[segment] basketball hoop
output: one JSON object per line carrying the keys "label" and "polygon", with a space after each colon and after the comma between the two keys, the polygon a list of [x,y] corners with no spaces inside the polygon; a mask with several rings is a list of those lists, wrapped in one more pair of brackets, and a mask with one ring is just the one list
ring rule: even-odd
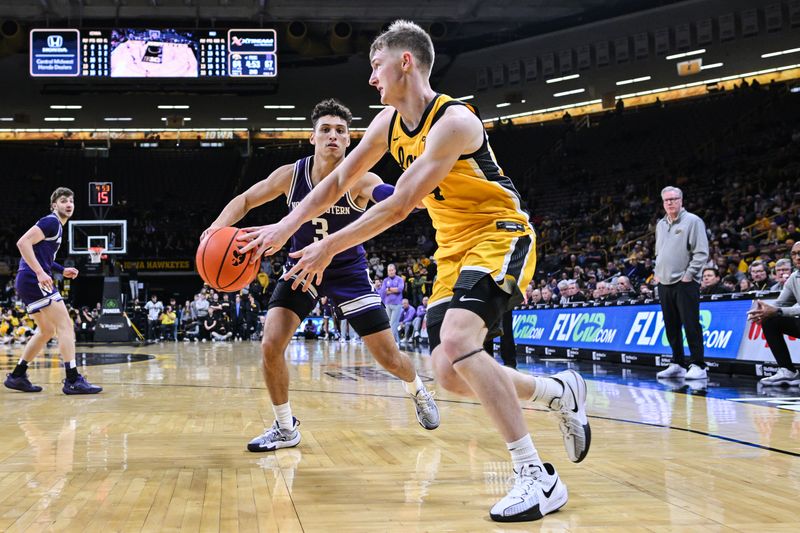
{"label": "basketball hoop", "polygon": [[94,264],[100,263],[102,256],[105,251],[104,247],[89,247],[88,250],[90,258],[90,262]]}

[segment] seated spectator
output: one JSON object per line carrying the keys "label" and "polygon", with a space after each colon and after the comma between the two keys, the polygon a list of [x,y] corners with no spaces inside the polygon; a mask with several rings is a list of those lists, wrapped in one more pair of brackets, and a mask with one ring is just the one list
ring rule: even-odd
{"label": "seated spectator", "polygon": [[189,318],[191,319],[182,322],[183,334],[183,341],[186,342],[193,341],[197,341],[200,335],[200,328],[201,324],[198,320]]}
{"label": "seated spectator", "polygon": [[737,291],[741,293],[745,293],[750,292],[754,290],[753,286],[749,279],[745,277],[740,280],[738,284]]}
{"label": "seated spectator", "polygon": [[608,293],[608,283],[604,281],[599,281],[596,285],[596,287],[592,295],[592,300],[596,302],[603,302],[607,299]]}
{"label": "seated spectator", "polygon": [[317,330],[314,324],[314,321],[309,318],[307,318],[303,334],[306,340],[315,340],[319,338]]}
{"label": "seated spectator", "polygon": [[567,286],[568,296],[568,300],[570,303],[577,302],[583,302],[587,301],[586,297],[580,289],[578,281],[574,279],[570,279]]}
{"label": "seated spectator", "polygon": [[528,305],[534,305],[538,304],[542,302],[542,294],[540,289],[536,288],[532,288],[530,295],[528,299]]}
{"label": "seated spectator", "polygon": [[630,301],[635,301],[638,297],[634,289],[630,280],[627,276],[618,276],[615,283],[617,292],[617,301],[625,302]]}
{"label": "seated spectator", "polygon": [[530,280],[532,281],[526,286],[525,292],[524,301],[529,303],[530,302],[532,293],[534,289],[534,280]]}
{"label": "seated spectator", "polygon": [[416,309],[410,305],[409,299],[404,298],[402,301],[400,313],[400,320],[398,329],[398,333],[402,336],[403,342],[406,343],[411,339],[411,334],[413,330],[413,322],[416,315]]}
{"label": "seated spectator", "polygon": [[15,309],[12,313],[12,325],[17,324],[13,330],[14,343],[25,344],[28,342],[35,332],[37,327],[30,315],[23,311],[18,313]]}
{"label": "seated spectator", "polygon": [[786,240],[787,236],[787,231],[783,228],[778,225],[775,221],[770,223],[770,228],[767,234],[766,242],[773,243],[782,243]]}
{"label": "seated spectator", "polygon": [[541,303],[543,304],[550,305],[555,304],[553,293],[549,286],[545,284],[545,286],[541,288],[541,297],[542,295]]}
{"label": "seated spectator", "polygon": [[201,342],[205,342],[207,340],[211,340],[212,334],[217,326],[217,321],[214,315],[215,314],[213,309],[209,308],[207,314],[201,319],[200,324],[200,335],[199,335]]}
{"label": "seated spectator", "polygon": [[[759,300],[754,301],[755,306],[748,314],[748,318],[754,322],[761,324],[764,336],[776,361],[780,367],[774,375],[765,377],[760,380],[760,384],[765,386],[800,385],[800,376],[793,363],[784,336],[800,337],[800,283],[799,272],[795,271],[786,282],[774,306]],[[795,266],[800,268],[800,242],[792,246],[791,256]]]}
{"label": "seated spectator", "polygon": [[794,222],[790,222],[787,226],[787,233],[786,238],[792,241],[793,243],[800,242],[800,230],[799,232]]}
{"label": "seated spectator", "polygon": [[564,304],[569,302],[569,281],[565,279],[561,279],[557,284],[557,291],[559,295],[558,303]]}
{"label": "seated spectator", "polygon": [[159,318],[160,322],[160,339],[177,340],[174,333],[175,325],[177,319],[176,314],[171,305],[167,305],[165,309],[161,314]]}
{"label": "seated spectator", "polygon": [[231,339],[233,336],[233,331],[231,331],[229,317],[223,312],[214,310],[214,316],[216,320],[216,325],[211,334],[213,341],[225,341]]}
{"label": "seated spectator", "polygon": [[700,295],[707,295],[722,294],[729,292],[722,286],[719,273],[716,268],[708,267],[703,270],[700,291]]}
{"label": "seated spectator", "polygon": [[769,290],[771,284],[768,278],[767,267],[763,260],[757,260],[752,262],[749,269],[750,278],[752,283],[752,290],[763,291]]}
{"label": "seated spectator", "polygon": [[641,283],[639,290],[639,300],[641,301],[654,299],[655,295],[651,287],[646,283]]}
{"label": "seated spectator", "polygon": [[739,283],[737,277],[732,275],[727,275],[722,279],[721,283],[725,291],[729,293],[738,292],[738,285]]}
{"label": "seated spectator", "polygon": [[773,279],[774,283],[769,290],[773,291],[781,291],[792,272],[792,268],[791,261],[786,258],[781,258],[775,263]]}
{"label": "seated spectator", "polygon": [[619,294],[616,284],[612,283],[606,283],[607,288],[607,292],[605,300],[609,302],[613,302],[617,301]]}

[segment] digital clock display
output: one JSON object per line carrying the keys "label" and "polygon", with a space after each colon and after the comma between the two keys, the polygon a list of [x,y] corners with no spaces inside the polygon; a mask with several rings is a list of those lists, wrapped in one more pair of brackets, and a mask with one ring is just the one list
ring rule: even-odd
{"label": "digital clock display", "polygon": [[89,206],[96,207],[109,207],[113,205],[113,182],[89,182]]}

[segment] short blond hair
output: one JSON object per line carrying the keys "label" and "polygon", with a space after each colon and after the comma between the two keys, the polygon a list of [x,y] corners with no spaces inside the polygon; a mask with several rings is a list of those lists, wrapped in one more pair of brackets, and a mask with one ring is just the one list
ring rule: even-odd
{"label": "short blond hair", "polygon": [[435,56],[433,44],[427,32],[414,22],[400,19],[391,23],[387,30],[376,37],[371,46],[369,57],[370,61],[376,52],[385,49],[400,49],[409,51],[429,76],[431,71]]}

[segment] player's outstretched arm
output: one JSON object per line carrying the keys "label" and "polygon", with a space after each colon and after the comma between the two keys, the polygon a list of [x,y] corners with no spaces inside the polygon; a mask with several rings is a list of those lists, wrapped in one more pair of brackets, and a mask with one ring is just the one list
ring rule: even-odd
{"label": "player's outstretched arm", "polygon": [[367,129],[364,136],[358,145],[331,174],[327,176],[285,217],[278,223],[261,227],[246,228],[246,232],[238,240],[249,241],[240,251],[244,253],[253,248],[257,249],[251,260],[253,261],[265,254],[270,255],[280,250],[291,236],[298,231],[302,224],[322,214],[353,186],[357,180],[379,161],[388,148],[387,141],[389,125],[393,110],[387,108],[380,112]]}
{"label": "player's outstretched arm", "polygon": [[324,270],[335,255],[351,247],[364,242],[404,219],[448,174],[462,154],[474,152],[481,145],[483,138],[483,126],[475,115],[462,113],[453,108],[444,115],[431,130],[427,138],[425,152],[411,164],[398,181],[393,194],[370,209],[357,220],[341,230],[290,255],[300,260],[283,276],[286,281],[297,275],[292,288],[309,286],[305,281],[321,283]]}
{"label": "player's outstretched arm", "polygon": [[274,199],[281,195],[288,195],[293,169],[293,164],[281,166],[264,179],[251,186],[248,190],[234,197],[225,207],[217,218],[200,236],[201,241],[217,228],[231,226],[243,218],[250,210]]}

